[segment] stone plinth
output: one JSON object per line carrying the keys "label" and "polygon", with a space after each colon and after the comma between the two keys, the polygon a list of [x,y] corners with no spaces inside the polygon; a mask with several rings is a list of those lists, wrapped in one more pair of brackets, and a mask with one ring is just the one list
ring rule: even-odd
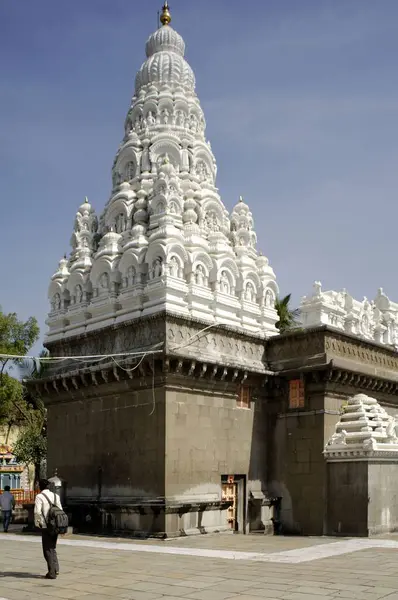
{"label": "stone plinth", "polygon": [[327,463],[327,491],[326,534],[331,535],[344,535],[368,536],[398,531],[398,439],[396,433],[396,422],[376,400],[363,394],[358,394],[348,401],[324,452]]}

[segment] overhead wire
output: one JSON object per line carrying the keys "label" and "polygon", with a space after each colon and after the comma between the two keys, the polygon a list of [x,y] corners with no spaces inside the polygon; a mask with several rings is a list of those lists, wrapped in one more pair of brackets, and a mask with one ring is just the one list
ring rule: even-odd
{"label": "overhead wire", "polygon": [[34,360],[42,362],[52,362],[50,361],[59,362],[72,360],[81,361],[85,361],[89,360],[94,361],[98,360],[99,362],[108,358],[119,357],[128,357],[141,356],[149,354],[162,352],[162,349],[154,349],[163,344],[163,342],[154,345],[151,349],[143,351],[128,352],[91,355],[85,355],[53,356],[37,356],[27,355],[23,356],[10,354],[0,353],[0,359],[21,360]]}
{"label": "overhead wire", "polygon": [[174,351],[187,346],[191,344],[195,338],[199,336],[208,330],[215,327],[222,325],[231,325],[228,323],[223,323],[217,322],[219,323],[214,323],[207,326],[198,332],[197,332],[189,337],[187,341],[180,345],[170,348]]}

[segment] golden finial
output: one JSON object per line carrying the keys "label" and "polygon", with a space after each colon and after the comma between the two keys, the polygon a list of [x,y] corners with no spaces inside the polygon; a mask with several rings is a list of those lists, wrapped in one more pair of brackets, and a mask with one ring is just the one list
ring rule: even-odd
{"label": "golden finial", "polygon": [[163,26],[170,24],[171,20],[171,16],[168,3],[167,0],[165,0],[164,4],[162,8],[162,12],[160,18],[160,20]]}

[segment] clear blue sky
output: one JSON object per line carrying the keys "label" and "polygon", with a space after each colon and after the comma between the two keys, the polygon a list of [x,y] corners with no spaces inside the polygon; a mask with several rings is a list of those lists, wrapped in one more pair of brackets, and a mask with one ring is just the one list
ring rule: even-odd
{"label": "clear blue sky", "polygon": [[[397,37],[398,4],[397,0],[229,0],[170,0],[174,26],[183,36],[187,45],[187,57],[197,76],[197,90],[207,117],[207,133],[218,161],[218,188],[229,210],[242,193],[254,213],[259,245],[274,266],[282,293],[292,292],[296,303],[319,278],[326,288],[347,288],[354,296],[372,298],[380,285],[392,299],[398,300],[397,255],[398,195],[398,120]],[[99,212],[110,194],[110,169],[123,132],[123,123],[133,90],[134,74],[144,59],[144,43],[155,27],[161,0],[33,0],[16,0],[0,2],[0,84],[1,286],[0,303],[5,311],[15,311],[23,318],[36,314],[42,327],[48,309],[47,290],[50,277],[69,244],[75,213],[86,194]]]}

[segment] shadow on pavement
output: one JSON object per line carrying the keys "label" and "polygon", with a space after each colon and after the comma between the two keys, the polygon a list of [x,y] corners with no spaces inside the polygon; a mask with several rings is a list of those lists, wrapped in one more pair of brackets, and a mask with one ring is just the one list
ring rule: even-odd
{"label": "shadow on pavement", "polygon": [[44,579],[44,576],[36,574],[29,573],[23,572],[1,572],[0,570],[0,578],[4,578],[6,577],[11,578],[32,579]]}

